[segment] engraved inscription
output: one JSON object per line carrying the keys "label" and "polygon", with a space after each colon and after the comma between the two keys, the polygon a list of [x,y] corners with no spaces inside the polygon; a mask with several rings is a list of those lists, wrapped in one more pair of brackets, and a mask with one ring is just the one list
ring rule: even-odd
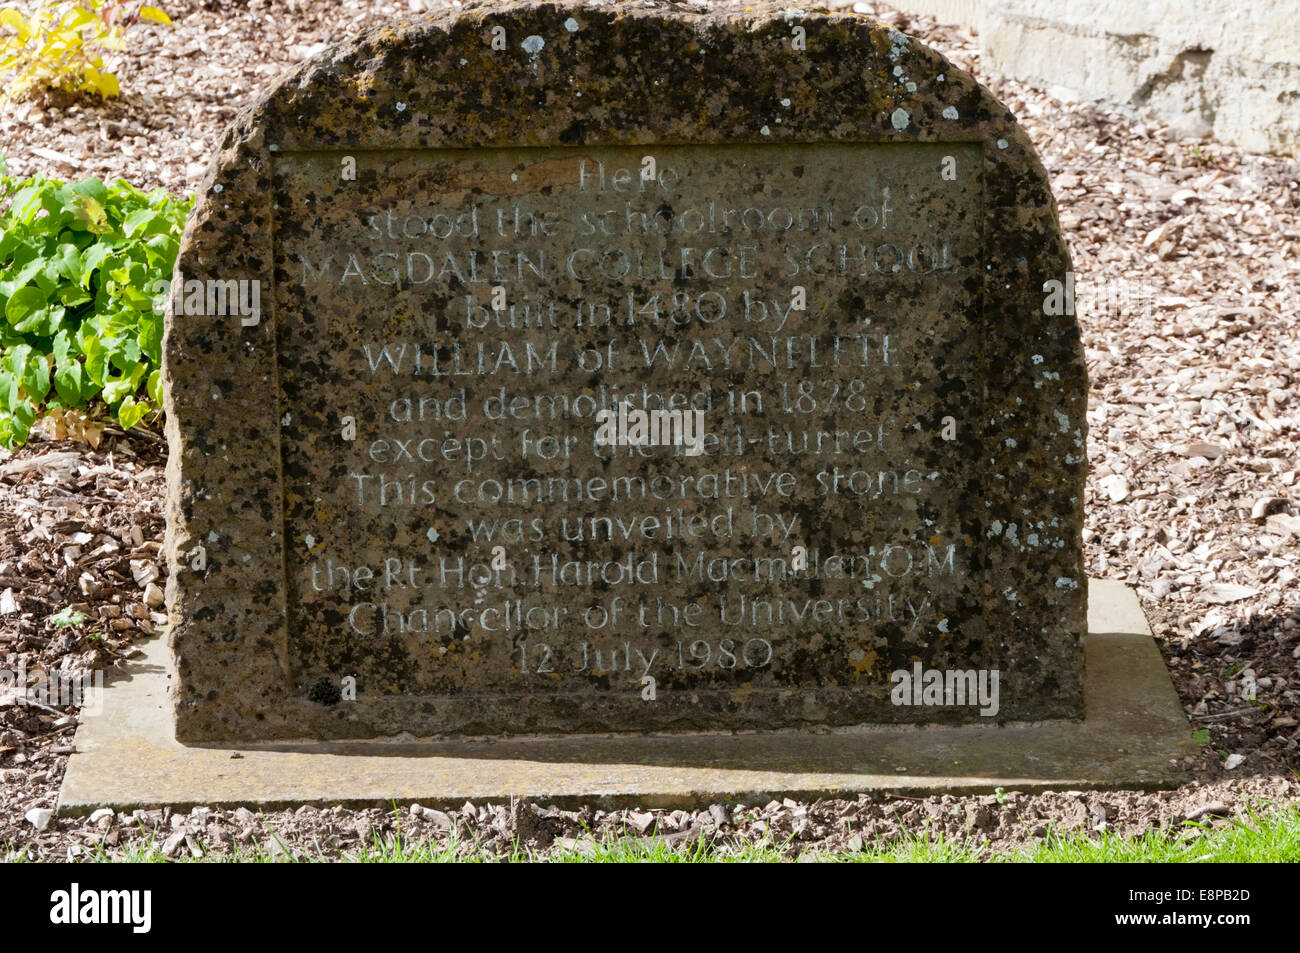
{"label": "engraved inscription", "polygon": [[[817,144],[789,146],[670,146],[352,153],[356,178],[330,187],[334,153],[285,153],[274,158],[277,311],[301,317],[278,328],[291,669],[297,682],[355,674],[358,697],[621,693],[663,699],[702,689],[744,692],[838,686],[885,698],[891,672],[916,660],[969,662],[987,572],[971,539],[981,504],[979,346],[972,333],[983,281],[981,155],[978,144]],[[1040,545],[1053,546],[1051,525],[1037,530]]]}

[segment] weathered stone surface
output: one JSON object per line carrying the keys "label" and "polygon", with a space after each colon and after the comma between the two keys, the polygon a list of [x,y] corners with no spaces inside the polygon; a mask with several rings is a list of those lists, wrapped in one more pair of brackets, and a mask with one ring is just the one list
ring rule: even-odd
{"label": "weathered stone surface", "polygon": [[[892,704],[891,673],[904,669],[998,671],[998,721],[1081,717],[1085,599],[1080,542],[1086,383],[1077,326],[1068,314],[1044,314],[1044,285],[1070,271],[1045,175],[1014,119],[967,75],[906,37],[858,15],[641,5],[508,4],[375,29],[302,65],[239,118],[222,143],[183,243],[178,270],[186,281],[260,281],[258,313],[194,314],[178,284],[165,343],[169,438],[170,604],[178,738],[192,742],[261,738],[765,728],[870,722],[982,720],[977,707]],[[615,395],[704,411],[700,447],[599,445],[596,410],[617,408]],[[343,677],[355,677],[356,699],[340,698]]]}

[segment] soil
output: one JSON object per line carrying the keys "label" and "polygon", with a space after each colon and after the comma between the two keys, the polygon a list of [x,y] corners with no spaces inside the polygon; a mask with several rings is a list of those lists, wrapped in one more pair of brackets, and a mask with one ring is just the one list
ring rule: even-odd
{"label": "soil", "polygon": [[[378,834],[461,838],[465,849],[510,850],[516,839],[542,854],[616,832],[685,842],[704,832],[731,843],[771,837],[789,852],[851,850],[924,829],[1016,849],[1056,831],[1164,832],[1171,838],[1195,838],[1262,803],[1300,804],[1300,462],[1300,350],[1300,303],[1300,163],[1204,141],[1177,141],[1157,125],[982,72],[974,39],[960,30],[894,12],[883,4],[859,3],[854,9],[881,17],[975,73],[1024,123],[1050,173],[1077,272],[1076,298],[1091,380],[1086,550],[1090,574],[1136,586],[1193,728],[1204,732],[1201,755],[1179,765],[1187,780],[1177,790],[868,798],[681,811],[566,812],[533,804],[470,805],[445,813],[415,806],[394,811],[302,808],[257,816],[243,809],[51,818],[77,719],[76,705],[0,706],[0,842],[7,856],[59,860],[102,849],[111,856],[144,839],[176,858],[271,839],[273,850],[354,851]],[[82,440],[34,438],[21,452],[0,455],[0,655],[10,671],[79,673],[119,666],[161,622],[163,446],[155,420],[125,436],[106,429],[97,448]],[[165,4],[173,27],[136,26],[116,69],[124,96],[108,103],[59,97],[21,104],[0,115],[0,150],[12,175],[124,178],[144,188],[192,189],[224,125],[279,71],[366,26],[423,9],[425,2],[332,4],[321,0],[178,0]],[[70,607],[86,620],[60,625],[53,617]]]}

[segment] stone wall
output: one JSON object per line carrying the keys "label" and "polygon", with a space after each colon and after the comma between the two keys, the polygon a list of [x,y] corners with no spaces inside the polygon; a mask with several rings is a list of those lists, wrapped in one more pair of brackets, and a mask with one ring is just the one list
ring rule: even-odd
{"label": "stone wall", "polygon": [[1062,87],[1078,96],[1131,108],[1140,116],[1166,123],[1181,137],[1209,137],[1253,151],[1300,155],[1300,5],[1290,0],[940,0],[894,0],[895,7],[977,30],[986,69],[1037,85]]}

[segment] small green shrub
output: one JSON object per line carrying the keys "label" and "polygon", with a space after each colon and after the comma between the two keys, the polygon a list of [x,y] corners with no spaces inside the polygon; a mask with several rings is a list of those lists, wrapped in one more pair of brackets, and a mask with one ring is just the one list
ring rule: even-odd
{"label": "small green shrub", "polygon": [[161,9],[131,0],[43,0],[29,16],[14,8],[0,8],[0,78],[9,77],[0,87],[0,100],[17,99],[42,90],[56,89],[71,93],[94,93],[104,98],[120,94],[116,76],[105,68],[101,53],[105,50],[122,51],[126,49],[125,28],[142,19],[161,24],[170,24],[170,20]]}
{"label": "small green shrub", "polygon": [[163,319],[151,293],[156,281],[170,281],[179,245],[179,237],[193,200],[179,200],[160,189],[147,194],[120,179],[108,186],[95,178],[68,184],[38,176],[22,181],[7,177],[0,157],[0,316],[0,446],[11,449],[24,443],[33,422],[42,411],[55,408],[83,409],[96,399],[107,405],[124,430],[132,427],[161,404],[160,366]]}

